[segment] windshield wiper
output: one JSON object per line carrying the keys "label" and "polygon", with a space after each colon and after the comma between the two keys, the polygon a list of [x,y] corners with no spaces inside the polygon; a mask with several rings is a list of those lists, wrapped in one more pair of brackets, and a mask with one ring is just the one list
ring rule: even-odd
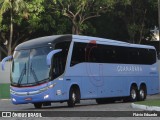
{"label": "windshield wiper", "polygon": [[32,63],[31,62],[30,70],[33,76],[33,78],[34,78],[36,83],[39,84],[39,82],[34,70],[32,67]]}
{"label": "windshield wiper", "polygon": [[25,65],[22,71],[18,80],[18,85],[19,87],[21,83],[25,74],[26,74],[26,62]]}

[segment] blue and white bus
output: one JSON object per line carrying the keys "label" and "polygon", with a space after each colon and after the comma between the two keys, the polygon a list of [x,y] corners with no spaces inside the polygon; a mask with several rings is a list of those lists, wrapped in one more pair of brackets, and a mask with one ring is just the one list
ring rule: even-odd
{"label": "blue and white bus", "polygon": [[158,65],[157,60],[156,49],[152,46],[132,44],[125,42],[94,37],[74,35],[53,35],[55,36],[50,36],[38,38],[25,42],[17,46],[15,49],[13,56],[8,56],[2,60],[2,66],[3,70],[5,61],[12,59],[11,72],[11,87],[10,85],[11,101],[15,104],[25,104],[30,103],[34,104],[35,108],[40,108],[43,106],[51,105],[52,102],[67,102],[69,107],[73,107],[76,103],[80,103],[80,100],[85,99],[96,99],[96,102],[99,104],[105,103],[111,100],[123,99],[125,101],[130,101],[145,100],[148,94],[155,94],[159,93]]}

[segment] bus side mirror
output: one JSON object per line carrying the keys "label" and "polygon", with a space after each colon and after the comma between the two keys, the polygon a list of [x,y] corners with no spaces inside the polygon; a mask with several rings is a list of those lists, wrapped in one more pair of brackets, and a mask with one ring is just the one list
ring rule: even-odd
{"label": "bus side mirror", "polygon": [[55,49],[57,50],[52,50],[47,56],[47,57],[46,61],[48,66],[50,67],[51,65],[51,61],[53,56],[57,53],[62,51],[62,49]]}
{"label": "bus side mirror", "polygon": [[3,72],[5,69],[5,65],[6,61],[10,60],[14,57],[12,56],[8,56],[6,57],[2,60],[1,65]]}

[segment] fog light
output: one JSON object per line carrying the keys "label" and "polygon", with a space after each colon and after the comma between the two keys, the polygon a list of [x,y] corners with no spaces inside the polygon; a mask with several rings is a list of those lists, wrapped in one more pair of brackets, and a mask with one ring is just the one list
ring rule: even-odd
{"label": "fog light", "polygon": [[11,99],[13,100],[11,101],[16,102],[16,99],[14,98]]}
{"label": "fog light", "polygon": [[44,98],[45,99],[49,98],[49,95],[45,95]]}

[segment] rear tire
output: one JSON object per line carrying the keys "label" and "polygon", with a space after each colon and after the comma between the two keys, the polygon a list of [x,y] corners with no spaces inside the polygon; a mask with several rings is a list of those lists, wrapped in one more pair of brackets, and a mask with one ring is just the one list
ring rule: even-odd
{"label": "rear tire", "polygon": [[147,95],[147,91],[145,86],[141,86],[139,91],[138,92],[138,101],[144,101],[145,100]]}
{"label": "rear tire", "polygon": [[130,91],[129,101],[133,102],[137,101],[138,91],[136,86],[131,86]]}
{"label": "rear tire", "polygon": [[42,107],[42,103],[34,103],[34,107],[37,109],[43,108]]}

